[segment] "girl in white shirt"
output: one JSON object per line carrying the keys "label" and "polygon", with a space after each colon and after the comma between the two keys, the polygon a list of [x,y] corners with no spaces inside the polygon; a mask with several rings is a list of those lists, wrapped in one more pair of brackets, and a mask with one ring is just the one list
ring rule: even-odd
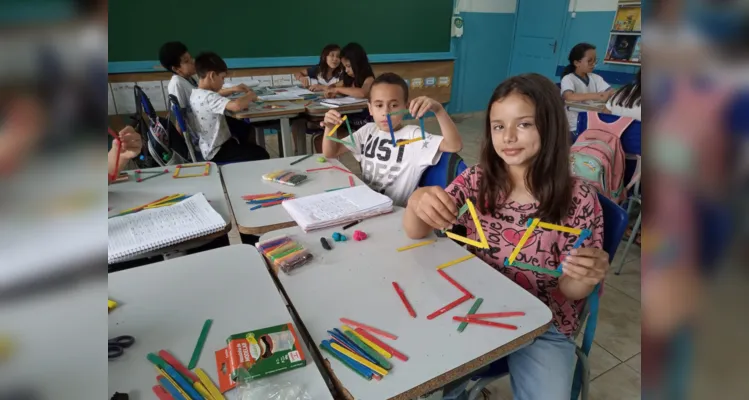
{"label": "girl in white shirt", "polygon": [[620,88],[611,98],[606,104],[606,108],[611,114],[633,118],[637,120],[641,120],[641,70],[638,70],[634,81]]}
{"label": "girl in white shirt", "polygon": [[[579,43],[572,48],[568,57],[569,65],[565,68],[561,82],[561,92],[565,101],[594,101],[605,102],[612,96],[613,90],[603,78],[593,72],[597,61],[595,46],[588,43]],[[571,132],[576,131],[578,111],[570,111],[568,106],[567,113]]]}

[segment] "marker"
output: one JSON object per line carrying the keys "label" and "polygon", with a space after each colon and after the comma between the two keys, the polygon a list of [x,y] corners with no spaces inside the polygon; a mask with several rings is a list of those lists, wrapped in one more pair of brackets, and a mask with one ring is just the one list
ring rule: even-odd
{"label": "marker", "polygon": [[409,314],[412,318],[416,318],[416,314],[415,311],[407,299],[404,292],[398,284],[397,282],[392,282],[393,286],[407,310]]}
{"label": "marker", "polygon": [[358,334],[391,354],[395,357],[403,361],[407,361],[408,357],[391,347],[361,328],[356,328],[355,330]]}
{"label": "marker", "polygon": [[453,318],[454,321],[466,322],[467,323],[481,325],[496,327],[511,330],[517,330],[517,326],[479,319],[467,318],[455,316]]}
{"label": "marker", "polygon": [[345,324],[350,325],[361,328],[384,337],[392,340],[396,340],[397,336],[381,330],[361,323],[345,318],[340,318],[340,321]]}
{"label": "marker", "polygon": [[310,154],[290,163],[290,165],[294,165],[303,161],[308,158],[312,157],[315,154]]}
{"label": "marker", "polygon": [[466,295],[448,304],[427,316],[427,319],[430,320],[435,318],[456,307],[466,301],[470,300],[472,298],[468,295]]}
{"label": "marker", "polygon": [[[474,312],[475,313],[483,302],[483,298],[478,298],[472,306],[469,311],[466,317],[471,316],[475,316]],[[463,332],[465,328],[466,328],[468,323],[466,322],[462,322],[459,326],[457,330],[459,332]]]}
{"label": "marker", "polygon": [[396,142],[394,134],[392,122],[391,117],[388,113],[387,117],[387,121],[389,129],[391,135],[392,145],[394,147],[396,146]]}
{"label": "marker", "polygon": [[471,297],[470,298],[476,297],[472,294],[470,292],[448,275],[442,270],[441,269],[437,272],[441,275],[453,285],[457,288],[467,296]]}

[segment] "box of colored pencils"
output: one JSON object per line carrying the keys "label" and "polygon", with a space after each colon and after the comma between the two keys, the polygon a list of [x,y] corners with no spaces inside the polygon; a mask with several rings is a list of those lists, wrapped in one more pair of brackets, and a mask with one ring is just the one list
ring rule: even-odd
{"label": "box of colored pencils", "polygon": [[269,181],[291,186],[295,186],[307,180],[307,175],[302,174],[299,172],[291,170],[278,170],[266,174],[262,176],[263,179]]}
{"label": "box of colored pencils", "polygon": [[313,258],[312,254],[299,243],[288,236],[284,235],[256,243],[257,248],[274,267],[275,271],[279,269],[287,274],[296,269],[308,263]]}

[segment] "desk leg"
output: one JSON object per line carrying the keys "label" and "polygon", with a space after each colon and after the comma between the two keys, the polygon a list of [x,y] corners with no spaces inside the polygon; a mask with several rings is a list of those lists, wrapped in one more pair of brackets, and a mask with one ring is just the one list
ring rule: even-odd
{"label": "desk leg", "polygon": [[284,118],[280,118],[280,131],[281,157],[289,157],[294,155],[293,148],[293,139],[290,125],[290,121],[288,117]]}

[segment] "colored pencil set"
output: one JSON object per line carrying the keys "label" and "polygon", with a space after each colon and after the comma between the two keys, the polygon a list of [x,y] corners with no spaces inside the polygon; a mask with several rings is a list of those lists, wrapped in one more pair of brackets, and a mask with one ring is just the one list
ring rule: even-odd
{"label": "colored pencil set", "polygon": [[174,195],[167,196],[146,204],[125,210],[109,218],[130,214],[141,211],[145,209],[159,208],[161,207],[170,206],[182,201],[190,197],[192,195],[180,194],[172,194]]}
{"label": "colored pencil set", "polygon": [[397,339],[397,336],[373,327],[345,318],[339,318],[343,324],[340,329],[336,328],[327,331],[331,339],[323,340],[319,346],[324,351],[357,374],[368,380],[374,379],[378,381],[391,372],[393,365],[389,360],[394,357],[406,362],[409,358],[376,337],[378,335],[393,340]]}
{"label": "colored pencil set", "polygon": [[285,200],[291,199],[295,197],[293,193],[276,192],[274,193],[248,195],[242,196],[242,199],[246,201],[247,204],[251,206],[250,210],[254,210],[262,208],[266,208],[280,204]]}
{"label": "colored pencil set", "polygon": [[290,186],[296,186],[307,180],[307,176],[294,171],[288,170],[277,170],[264,175],[262,177],[263,180],[279,183]]}
{"label": "colored pencil set", "polygon": [[272,238],[261,242],[256,243],[256,248],[275,266],[287,274],[293,270],[302,266],[309,262],[313,258],[312,254],[299,243],[285,235],[284,236]]}
{"label": "colored pencil set", "polygon": [[187,399],[224,400],[225,398],[216,386],[202,369],[196,368],[194,373],[188,369],[167,351],[162,350],[157,353],[159,354],[149,353],[146,358],[153,364],[158,374],[156,378],[157,385],[153,386],[152,390],[157,397],[162,400],[170,399],[179,400]]}

